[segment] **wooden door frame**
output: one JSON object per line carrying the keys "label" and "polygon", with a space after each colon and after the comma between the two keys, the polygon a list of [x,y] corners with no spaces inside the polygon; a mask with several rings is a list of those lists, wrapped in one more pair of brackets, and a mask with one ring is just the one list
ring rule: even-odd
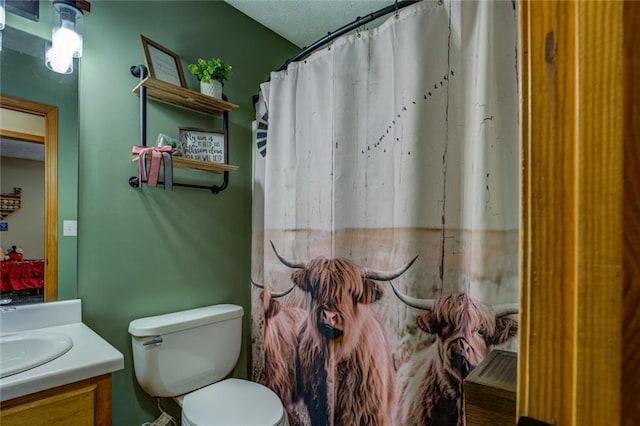
{"label": "wooden door frame", "polygon": [[524,0],[519,3],[521,86],[521,237],[520,242],[521,310],[520,316],[517,414],[560,425],[632,425],[640,421],[639,387],[640,375],[636,365],[640,358],[640,316],[636,308],[640,302],[640,114],[640,26],[640,6],[637,2],[605,1],[546,1]]}
{"label": "wooden door frame", "polygon": [[[0,106],[7,109],[43,117],[45,121],[44,147],[45,151],[45,245],[44,249],[45,261],[45,278],[44,301],[57,301],[58,251],[58,108],[53,106],[5,95],[0,95]],[[0,128],[0,135],[6,137],[29,139],[29,135],[17,135],[13,132],[9,132]]]}

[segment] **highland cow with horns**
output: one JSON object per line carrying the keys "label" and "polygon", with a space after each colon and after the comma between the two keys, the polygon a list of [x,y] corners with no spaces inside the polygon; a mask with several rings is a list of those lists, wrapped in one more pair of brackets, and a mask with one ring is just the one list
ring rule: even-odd
{"label": "highland cow with horns", "polygon": [[346,259],[329,259],[317,257],[307,262],[292,262],[280,256],[272,243],[273,251],[284,265],[297,270],[292,273],[293,284],[310,295],[310,312],[300,329],[298,352],[298,385],[307,407],[312,425],[385,425],[394,424],[392,409],[394,388],[394,373],[390,345],[381,322],[370,306],[382,297],[383,290],[377,281],[389,281],[402,275],[413,263],[415,258],[395,271],[376,271],[359,266]]}
{"label": "highland cow with horns", "polygon": [[392,288],[401,301],[411,307],[425,311],[417,317],[417,324],[420,329],[427,333],[436,335],[436,342],[416,355],[399,369],[396,387],[396,411],[395,416],[403,426],[424,425],[465,426],[465,418],[463,394],[463,380],[487,355],[492,347],[505,342],[517,334],[518,322],[506,316],[517,313],[517,306],[512,304],[491,307],[477,301],[463,293],[459,293],[442,296],[437,299],[422,300],[407,296],[399,292],[392,283]]}
{"label": "highland cow with horns", "polygon": [[307,311],[300,308],[284,307],[277,299],[289,294],[295,286],[283,292],[275,293],[268,290],[263,286],[252,281],[253,285],[262,289],[262,296],[265,320],[264,333],[265,377],[265,385],[271,389],[278,395],[290,416],[292,416],[293,406],[297,399],[296,392],[298,388],[296,373],[298,339],[300,327],[307,316]]}

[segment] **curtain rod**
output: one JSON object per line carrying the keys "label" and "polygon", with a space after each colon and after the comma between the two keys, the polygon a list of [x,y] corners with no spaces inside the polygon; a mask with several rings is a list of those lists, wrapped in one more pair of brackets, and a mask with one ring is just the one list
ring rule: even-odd
{"label": "curtain rod", "polygon": [[[376,19],[421,1],[422,0],[407,0],[397,1],[395,3],[365,16],[366,17],[358,17],[350,23],[338,29],[333,32],[329,32],[326,36],[315,42],[309,46],[304,48],[297,54],[285,62],[276,72],[285,70],[289,64],[298,61],[312,53],[315,50],[327,44],[339,36],[342,35]],[[258,101],[259,96],[255,93],[252,97],[252,102],[255,111],[255,106]]]}
{"label": "curtain rod", "polygon": [[330,32],[324,37],[308,46],[303,48],[300,52],[285,62],[277,71],[285,70],[290,63],[299,61],[321,47],[327,44],[338,37],[378,18],[418,2],[422,0],[407,0],[397,1],[393,4],[374,12],[363,17],[358,17],[352,22],[332,32]]}

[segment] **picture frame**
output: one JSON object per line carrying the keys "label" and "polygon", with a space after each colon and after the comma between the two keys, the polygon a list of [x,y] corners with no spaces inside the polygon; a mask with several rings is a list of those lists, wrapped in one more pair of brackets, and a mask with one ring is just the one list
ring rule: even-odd
{"label": "picture frame", "polygon": [[180,127],[178,133],[178,139],[182,145],[183,152],[185,158],[214,163],[227,164],[227,158],[228,150],[226,133],[221,130],[215,130],[185,127]]}
{"label": "picture frame", "polygon": [[149,76],[186,89],[186,83],[179,57],[177,54],[153,41],[141,34],[140,36],[143,48],[147,68],[149,72]]}
{"label": "picture frame", "polygon": [[40,22],[39,5],[40,1],[36,0],[7,0],[5,6],[7,12],[13,13],[20,16],[28,19],[35,22]]}

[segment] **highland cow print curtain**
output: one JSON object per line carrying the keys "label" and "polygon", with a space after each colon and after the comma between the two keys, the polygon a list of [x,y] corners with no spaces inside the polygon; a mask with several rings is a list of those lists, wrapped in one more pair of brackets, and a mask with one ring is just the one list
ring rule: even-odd
{"label": "highland cow print curtain", "polygon": [[464,425],[463,380],[495,347],[515,350],[517,334],[518,116],[516,9],[514,2],[423,1],[391,15],[381,26],[345,36],[284,71],[271,73],[269,82],[263,84],[257,109],[254,170],[252,268],[252,378],[274,390],[282,400],[292,425]]}

